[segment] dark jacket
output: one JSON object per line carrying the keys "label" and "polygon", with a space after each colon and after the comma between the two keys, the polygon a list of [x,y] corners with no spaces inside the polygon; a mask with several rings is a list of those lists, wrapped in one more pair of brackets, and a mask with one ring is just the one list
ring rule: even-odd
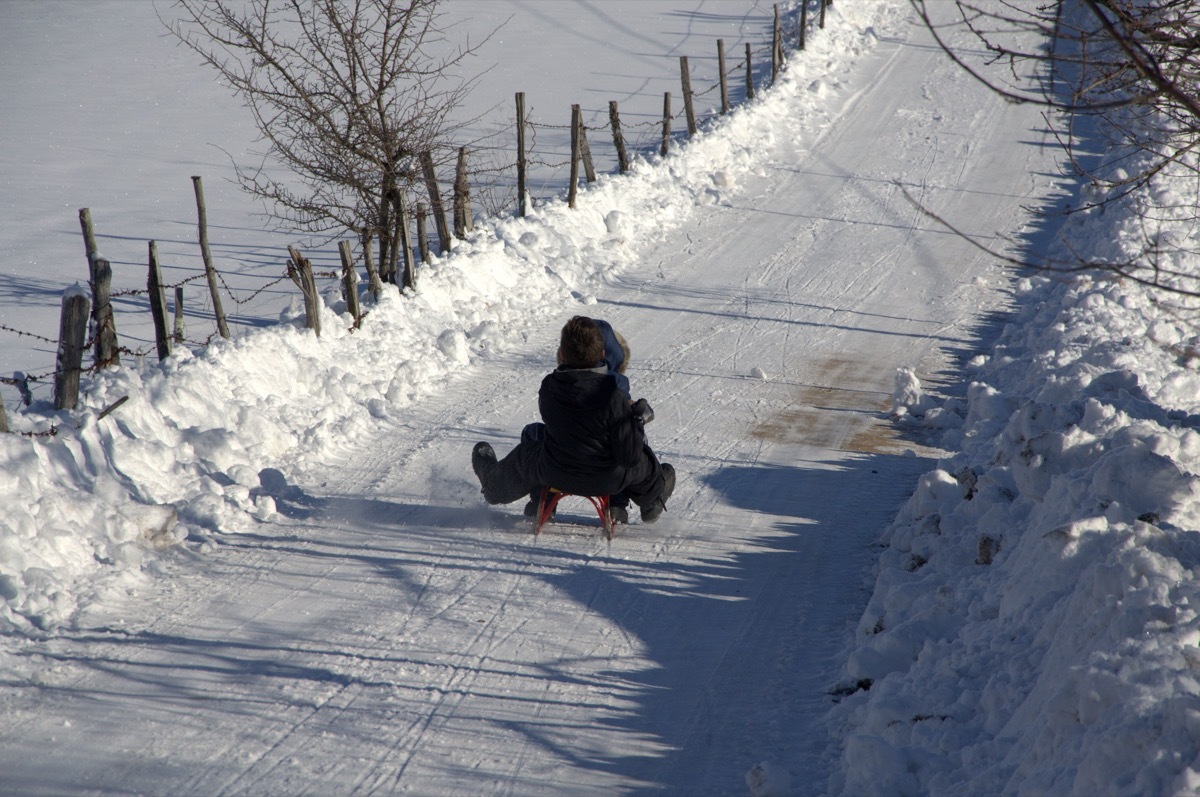
{"label": "dark jacket", "polygon": [[546,431],[542,454],[537,460],[537,481],[568,492],[593,495],[616,493],[635,483],[643,481],[654,469],[653,458],[647,456],[641,421],[634,416],[627,397],[619,387],[617,379],[603,367],[580,369],[561,367],[544,377],[539,392],[539,409]]}

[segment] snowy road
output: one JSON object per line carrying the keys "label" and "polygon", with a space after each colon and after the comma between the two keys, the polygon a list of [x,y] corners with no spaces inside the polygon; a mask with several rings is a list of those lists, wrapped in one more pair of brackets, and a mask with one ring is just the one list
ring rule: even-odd
{"label": "snowy road", "polygon": [[[795,792],[819,793],[835,766],[826,712],[851,632],[866,603],[876,538],[936,454],[898,437],[886,419],[896,367],[911,366],[929,382],[952,372],[1003,299],[1006,280],[969,247],[928,222],[904,198],[896,183],[979,234],[1020,231],[1027,218],[1020,206],[1046,196],[1055,149],[1041,142],[1036,110],[1009,107],[969,80],[914,30],[912,42],[887,38],[851,68],[801,89],[823,94],[825,112],[779,116],[771,166],[714,193],[715,201],[654,241],[636,243],[642,266],[611,281],[588,307],[566,307],[519,351],[482,359],[437,396],[417,403],[313,478],[272,488],[279,512],[252,533],[227,536],[203,555],[176,554],[152,602],[126,608],[122,626],[105,623],[27,647],[54,662],[38,686],[5,697],[0,762],[5,787],[19,793],[282,794],[744,794],[746,771],[761,760],[790,771]],[[667,515],[655,526],[627,526],[607,545],[585,505],[560,510],[561,522],[535,541],[517,506],[486,509],[470,474],[469,447],[486,438],[503,454],[535,411],[536,384],[551,362],[558,326],[576,311],[605,317],[632,342],[631,383],[656,409],[651,443],[682,475]]]}

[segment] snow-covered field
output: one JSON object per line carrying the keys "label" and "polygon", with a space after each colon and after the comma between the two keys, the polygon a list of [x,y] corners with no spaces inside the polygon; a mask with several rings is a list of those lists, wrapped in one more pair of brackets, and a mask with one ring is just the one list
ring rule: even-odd
{"label": "snow-covered field", "polygon": [[[0,375],[30,374],[33,396],[50,400],[62,290],[88,275],[77,211],[89,207],[102,253],[113,263],[118,335],[122,346],[154,356],[153,330],[144,297],[127,293],[146,290],[147,240],[156,240],[166,284],[184,283],[187,339],[200,345],[216,332],[197,239],[197,212],[191,176],[203,177],[211,249],[226,290],[222,305],[234,330],[274,323],[295,292],[284,276],[288,245],[298,245],[322,272],[341,268],[335,244],[274,228],[262,205],[237,188],[232,162],[258,164],[259,146],[251,117],[190,51],[174,42],[161,21],[174,19],[170,0],[11,0],[0,5],[0,72],[6,80],[0,115],[0,203],[6,227],[0,237],[0,323],[5,345],[0,351]],[[563,196],[569,173],[569,126],[572,104],[580,104],[598,172],[614,172],[615,156],[607,130],[609,101],[617,101],[630,152],[658,152],[664,91],[673,93],[675,143],[686,138],[680,95],[680,56],[688,56],[701,120],[718,110],[716,39],[726,40],[731,97],[735,102],[744,96],[744,44],[751,43],[758,82],[768,78],[773,5],[766,2],[607,0],[559,3],[542,0],[457,0],[444,6],[447,36],[480,45],[462,71],[475,84],[460,115],[469,122],[457,143],[473,142],[470,166],[481,173],[473,185],[474,211],[486,214],[484,183],[499,182],[498,198],[512,200],[516,155],[514,94],[526,94],[529,189],[535,203]],[[0,394],[11,408],[19,400],[14,388],[0,385]],[[443,173],[443,191],[454,176]]]}
{"label": "snow-covered field", "polygon": [[[319,340],[299,328],[290,288],[279,287],[276,317],[246,318],[233,339],[89,377],[78,412],[51,413],[44,389],[27,410],[0,384],[14,434],[0,437],[0,712],[0,787],[8,793],[1013,794],[1185,794],[1200,790],[1196,596],[1199,378],[1189,302],[1106,279],[1008,275],[911,208],[895,182],[980,235],[1046,243],[1023,210],[1073,188],[1052,175],[1059,154],[1031,110],[1008,107],[946,63],[893,0],[839,0],[782,82],[668,159],[643,158],[629,177],[600,179],[573,210],[549,201],[528,219],[480,219],[473,237],[423,272],[416,297],[386,293],[355,333],[331,284]],[[74,212],[91,205],[113,261],[134,264],[150,217],[181,252],[195,234],[188,175],[225,164],[206,144],[245,147],[249,134],[235,104],[193,73],[179,51],[139,54],[158,22],[142,3],[2,3],[0,59],[18,114],[0,113],[0,324],[43,331],[82,254]],[[534,411],[533,393],[562,320],[578,312],[610,318],[633,342],[633,389],[654,403],[653,445],[685,475],[663,521],[626,527],[606,546],[583,513],[534,542],[516,507],[486,510],[468,468],[470,444],[484,438],[505,449]],[[626,4],[504,2],[474,4],[482,20],[509,4],[515,27],[556,22],[577,51],[632,42],[594,72],[557,74],[529,93],[609,92],[608,77],[645,74],[646,53],[708,48],[715,36],[765,38],[771,9],[756,3],[655,1],[634,21]],[[222,259],[260,282],[286,238],[260,232],[243,198],[208,182],[210,222],[225,208]],[[1077,217],[1057,231],[1074,250],[1113,258],[1137,240],[1137,223],[1115,207]],[[52,345],[15,337],[4,354],[5,373],[53,361]],[[115,107],[132,95],[148,114],[72,124],[72,105]],[[74,76],[108,68],[128,70],[81,100]],[[520,47],[497,58],[518,75],[536,72]],[[50,48],[69,32],[107,47]],[[79,6],[104,9],[83,26],[65,14]],[[1184,181],[1161,184],[1162,197],[1191,196]],[[111,187],[137,173],[150,190]],[[144,98],[170,106],[184,115],[150,113]],[[1196,232],[1182,219],[1170,232],[1184,242]]]}

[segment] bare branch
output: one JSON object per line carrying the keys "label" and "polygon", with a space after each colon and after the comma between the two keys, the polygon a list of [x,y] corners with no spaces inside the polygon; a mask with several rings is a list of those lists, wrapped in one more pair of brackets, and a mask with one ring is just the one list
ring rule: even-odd
{"label": "bare branch", "polygon": [[[1044,117],[1076,171],[1104,191],[1102,198],[1063,211],[1072,213],[1110,203],[1129,203],[1143,224],[1141,250],[1127,263],[1096,262],[1069,250],[1071,262],[1028,263],[991,250],[910,199],[926,215],[1008,265],[1060,272],[1100,270],[1167,291],[1190,296],[1197,294],[1200,276],[1171,266],[1189,253],[1167,243],[1152,229],[1172,217],[1200,217],[1200,191],[1185,208],[1164,206],[1176,192],[1161,190],[1160,184],[1180,173],[1200,176],[1200,35],[1196,24],[1198,0],[1059,0],[1041,3],[1030,0],[959,0],[933,3],[929,0],[909,0],[941,49],[961,68],[1008,101],[1036,103],[1047,108]],[[1015,47],[1032,34],[1045,45],[1036,52]],[[1102,136],[1103,152],[1093,143],[1086,149],[1088,166],[1079,153],[1087,139]],[[978,46],[961,45],[964,34]]]}
{"label": "bare branch", "polygon": [[462,142],[452,142],[453,135],[474,120],[452,121],[474,81],[457,77],[463,65],[482,43],[457,47],[447,39],[438,0],[177,0],[179,19],[166,24],[178,40],[198,54],[244,100],[260,133],[259,165],[234,164],[243,188],[270,204],[275,219],[283,225],[311,232],[374,230],[379,241],[393,240],[392,195],[397,191],[414,191],[417,173],[413,163],[420,151],[434,152],[439,160],[454,156]]}

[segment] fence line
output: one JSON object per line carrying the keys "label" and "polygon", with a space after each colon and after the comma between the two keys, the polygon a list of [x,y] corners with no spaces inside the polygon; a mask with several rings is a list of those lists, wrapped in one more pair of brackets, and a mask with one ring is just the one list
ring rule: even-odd
{"label": "fence line", "polygon": [[[88,282],[94,301],[69,290],[64,297],[59,341],[1,324],[0,330],[58,346],[57,367],[40,375],[16,372],[12,378],[0,377],[0,383],[16,386],[26,407],[33,401],[28,383],[54,380],[56,409],[71,409],[76,405],[70,394],[82,374],[119,364],[119,354],[142,358],[155,348],[161,360],[170,355],[171,343],[207,347],[214,336],[229,337],[219,288],[238,306],[249,304],[264,292],[289,279],[302,289],[309,326],[319,335],[319,297],[315,279],[341,279],[355,328],[362,318],[357,301],[357,279],[348,241],[338,243],[341,271],[317,272],[295,247],[289,247],[284,273],[240,299],[213,263],[207,237],[206,209],[200,175],[192,177],[198,216],[198,235],[204,271],[171,283],[162,282],[155,240],[149,241],[149,276],[146,289],[108,290],[112,264],[97,253],[96,239],[89,208],[80,209],[79,216],[89,268]],[[683,109],[672,113],[671,92],[665,92],[662,117],[630,124],[621,122],[616,101],[607,103],[608,125],[586,126],[581,105],[571,105],[571,123],[560,125],[529,121],[524,92],[517,93],[516,158],[488,168],[467,169],[468,156],[474,152],[511,152],[511,146],[458,146],[454,186],[454,232],[448,226],[432,152],[419,153],[421,172],[430,203],[417,202],[416,222],[420,260],[430,263],[426,217],[434,218],[441,254],[449,252],[454,238],[462,239],[471,230],[468,177],[516,173],[518,216],[527,214],[526,181],[530,164],[557,171],[569,166],[568,204],[573,209],[580,161],[584,164],[588,183],[595,180],[587,132],[610,132],[619,172],[624,173],[629,167],[625,130],[654,134],[661,131],[660,156],[668,156],[674,119],[685,118],[688,138],[699,131],[693,102],[720,90],[719,114],[729,113],[728,71],[745,71],[744,100],[754,100],[753,56],[771,53],[771,83],[775,82],[786,60],[784,24],[776,3],[770,44],[756,50],[750,41],[744,42],[745,57],[727,68],[723,38],[717,40],[717,81],[702,91],[693,91],[688,56],[679,57]],[[118,345],[111,299],[147,294],[156,331],[153,345],[137,352]],[[206,278],[218,329],[203,339],[185,339],[183,324],[183,287]],[[570,131],[570,151],[561,162],[530,157],[539,130]],[[402,248],[406,254],[399,288],[415,287],[416,275],[403,192],[398,192]],[[833,0],[802,0],[795,29],[796,53],[806,50],[810,5],[818,5],[820,29]],[[383,286],[370,258],[370,235],[359,241],[371,282],[370,290],[376,297]],[[174,291],[174,333],[168,336],[165,294]],[[87,323],[80,327],[78,298],[90,305],[91,337],[86,337]],[[0,433],[9,431],[8,419],[0,399]],[[82,350],[95,349],[94,363],[82,365]],[[27,436],[53,436],[58,430],[53,425],[45,432],[22,432]],[[533,145],[526,149],[526,132],[531,132]],[[650,152],[655,148],[644,144],[637,149]],[[602,116],[602,111],[588,111],[588,115]],[[489,187],[494,192],[501,183],[493,182]],[[387,280],[396,283],[394,272]]]}

